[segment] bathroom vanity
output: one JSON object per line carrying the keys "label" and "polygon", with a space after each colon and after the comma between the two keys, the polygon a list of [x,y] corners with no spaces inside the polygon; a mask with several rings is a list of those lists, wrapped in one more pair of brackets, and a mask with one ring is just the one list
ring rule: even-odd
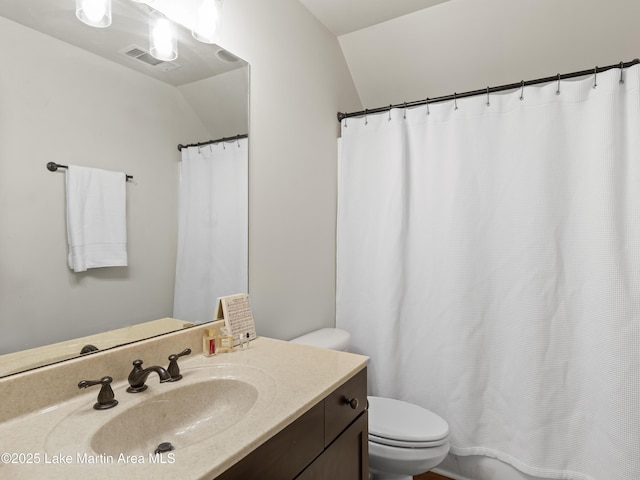
{"label": "bathroom vanity", "polygon": [[[102,479],[172,478],[210,480],[280,478],[365,480],[368,475],[366,389],[366,357],[265,338],[254,340],[248,349],[209,357],[201,355],[203,326],[185,330],[0,379],[0,453],[5,454],[0,463],[0,477],[14,480],[83,478]],[[146,379],[148,389],[137,394],[126,393],[127,379],[133,360],[142,359],[145,366],[167,366],[167,356],[182,351],[190,347],[194,353],[179,360],[183,379],[176,382],[159,383],[159,377],[153,374]],[[100,387],[78,390],[79,380],[98,379],[106,375],[113,377],[112,387],[119,405],[105,410],[93,410]],[[152,451],[161,442],[172,442],[176,450],[155,456]]]}
{"label": "bathroom vanity", "polygon": [[333,480],[364,480],[368,478],[368,429],[366,403],[366,368],[337,388],[291,424],[218,477],[219,480],[245,479],[261,480],[267,478],[279,479],[322,480],[329,478]]}

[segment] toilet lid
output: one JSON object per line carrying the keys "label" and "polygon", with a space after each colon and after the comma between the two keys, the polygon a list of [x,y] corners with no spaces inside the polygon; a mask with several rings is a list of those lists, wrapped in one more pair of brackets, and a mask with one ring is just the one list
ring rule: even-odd
{"label": "toilet lid", "polygon": [[414,448],[422,448],[433,447],[444,444],[448,440],[449,428],[447,422],[437,415],[422,407],[399,400],[368,396],[369,406],[369,440],[375,442],[387,445]]}

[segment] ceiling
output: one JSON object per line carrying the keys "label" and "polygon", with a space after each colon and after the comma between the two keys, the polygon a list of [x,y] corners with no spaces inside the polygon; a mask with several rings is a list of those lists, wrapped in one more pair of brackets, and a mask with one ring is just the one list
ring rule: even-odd
{"label": "ceiling", "polygon": [[[127,0],[112,0],[112,25],[107,28],[91,28],[75,18],[75,5],[73,1],[27,0],[1,0],[0,5],[0,16],[4,17],[58,39],[79,47],[174,86],[178,86],[214,76],[247,65],[244,61],[228,62],[220,58],[218,54],[222,49],[215,45],[204,44],[193,39],[189,30],[179,24],[189,24],[190,19],[172,18],[178,21],[178,40],[179,58],[174,62],[167,62],[154,66],[124,55],[121,51],[134,45],[142,50],[148,50],[147,25],[149,6]],[[169,0],[155,0],[157,10],[166,5],[169,10],[176,2]],[[163,11],[169,18],[174,17],[172,11]],[[182,5],[196,0],[181,0]]]}
{"label": "ceiling", "polygon": [[[0,5],[0,15],[23,25],[91,52],[172,85],[179,86],[245,66],[247,62],[228,63],[219,58],[220,47],[200,43],[193,39],[188,28],[180,27],[192,25],[194,20],[187,12],[195,12],[199,0],[154,0],[154,7],[178,23],[179,58],[174,62],[165,62],[160,65],[152,66],[125,55],[121,51],[133,46],[147,51],[147,16],[149,9],[147,5],[126,0],[113,0],[113,24],[105,29],[88,27],[75,18],[74,1],[16,0],[1,0]],[[299,0],[328,30],[338,36],[442,3],[449,0]]]}
{"label": "ceiling", "polygon": [[338,36],[377,24],[442,3],[449,0],[299,0],[329,31]]}

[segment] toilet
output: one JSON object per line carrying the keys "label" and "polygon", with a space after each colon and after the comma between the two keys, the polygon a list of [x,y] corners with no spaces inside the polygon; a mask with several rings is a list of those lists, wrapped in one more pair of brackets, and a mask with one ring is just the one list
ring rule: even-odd
{"label": "toilet", "polygon": [[[430,470],[442,462],[449,452],[449,428],[447,422],[437,415],[419,406],[399,400],[380,397],[368,396],[369,429],[368,436],[370,478],[377,480],[411,480],[413,476]],[[348,351],[350,334],[344,330],[335,328],[322,328],[294,339],[290,342],[343,351]]]}
{"label": "toilet", "polygon": [[290,342],[319,347],[333,350],[344,351],[348,351],[350,340],[350,333],[344,330],[335,328],[323,328],[293,339]]}

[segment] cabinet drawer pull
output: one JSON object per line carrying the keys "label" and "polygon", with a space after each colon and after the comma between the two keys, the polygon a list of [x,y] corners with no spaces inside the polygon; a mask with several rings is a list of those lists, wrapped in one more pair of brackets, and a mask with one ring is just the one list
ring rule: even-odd
{"label": "cabinet drawer pull", "polygon": [[359,403],[357,398],[355,398],[349,399],[345,398],[345,404],[348,404],[351,408],[355,410],[358,407]]}

